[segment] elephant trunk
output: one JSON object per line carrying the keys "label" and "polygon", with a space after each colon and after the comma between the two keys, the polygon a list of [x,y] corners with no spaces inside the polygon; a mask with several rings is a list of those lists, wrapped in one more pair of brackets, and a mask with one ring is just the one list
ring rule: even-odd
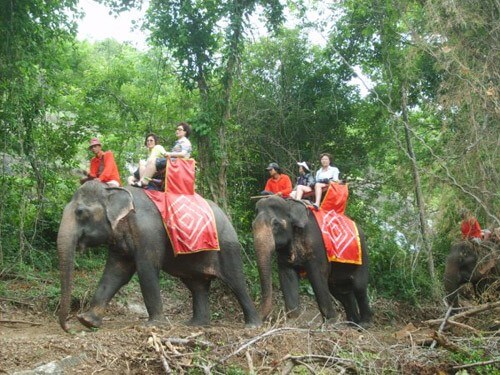
{"label": "elephant trunk", "polygon": [[73,278],[75,251],[78,237],[74,214],[71,209],[71,205],[69,205],[65,208],[58,233],[57,244],[60,271],[61,295],[59,313],[59,323],[63,330],[67,332],[69,330],[69,326],[67,320],[70,311],[71,301],[71,297]]}
{"label": "elephant trunk", "polygon": [[259,309],[260,309],[261,318],[264,319],[270,314],[272,306],[272,266],[271,261],[275,246],[274,238],[271,226],[263,222],[256,219],[253,226],[254,242],[260,279],[261,289],[261,300]]}
{"label": "elephant trunk", "polygon": [[458,296],[459,288],[461,284],[461,280],[459,263],[457,258],[453,256],[449,256],[446,262],[445,270],[444,275],[444,287],[446,294],[446,300],[449,305],[454,307],[458,307]]}

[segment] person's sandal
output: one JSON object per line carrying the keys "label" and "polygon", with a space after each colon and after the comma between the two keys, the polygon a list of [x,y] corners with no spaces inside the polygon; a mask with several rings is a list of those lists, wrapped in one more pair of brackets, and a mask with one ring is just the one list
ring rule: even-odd
{"label": "person's sandal", "polygon": [[144,188],[145,186],[141,181],[138,181],[134,182],[130,185],[132,186],[140,188]]}

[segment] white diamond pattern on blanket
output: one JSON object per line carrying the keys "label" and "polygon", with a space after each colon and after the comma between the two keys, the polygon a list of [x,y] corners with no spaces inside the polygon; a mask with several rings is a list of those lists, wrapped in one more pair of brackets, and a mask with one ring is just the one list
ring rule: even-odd
{"label": "white diamond pattern on blanket", "polygon": [[166,224],[170,227],[178,231],[179,236],[178,240],[184,244],[188,248],[193,248],[206,227],[211,225],[210,214],[212,213],[205,210],[200,211],[200,206],[188,199],[183,195],[179,195],[168,207],[168,218],[177,217],[180,225],[174,220],[169,219]]}
{"label": "white diamond pattern on blanket", "polygon": [[356,240],[356,235],[351,229],[348,224],[345,220],[343,216],[338,214],[332,210],[325,214],[321,231],[330,239],[334,246],[336,254],[336,256],[340,258],[344,252],[352,242]]}

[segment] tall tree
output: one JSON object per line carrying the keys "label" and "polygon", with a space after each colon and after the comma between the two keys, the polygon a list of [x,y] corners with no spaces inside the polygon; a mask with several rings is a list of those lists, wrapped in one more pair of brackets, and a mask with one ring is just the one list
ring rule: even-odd
{"label": "tall tree", "polygon": [[153,43],[166,46],[178,63],[184,86],[189,89],[197,89],[200,95],[200,111],[193,121],[198,139],[198,158],[203,179],[211,196],[227,210],[227,170],[229,163],[226,141],[229,136],[227,132],[231,117],[230,110],[234,77],[238,70],[238,63],[244,43],[244,33],[246,28],[250,26],[249,18],[260,4],[268,18],[268,26],[276,26],[281,22],[282,6],[278,0],[228,0],[224,1],[206,0],[195,1],[187,0],[178,0],[169,2],[151,1],[147,14],[147,27],[151,29]]}
{"label": "tall tree", "polygon": [[330,45],[333,53],[341,58],[344,62],[352,67],[360,65],[376,85],[371,94],[372,98],[384,107],[386,117],[393,120],[386,123],[396,125],[395,134],[402,133],[405,141],[396,139],[398,145],[402,146],[410,164],[415,197],[415,209],[418,213],[422,245],[427,255],[429,276],[435,285],[437,278],[435,273],[431,242],[428,236],[428,220],[420,171],[424,169],[424,164],[420,162],[412,144],[415,132],[411,123],[412,119],[408,112],[419,111],[420,105],[435,96],[435,81],[428,79],[435,70],[424,70],[422,62],[433,61],[428,53],[414,45],[415,34],[422,34],[424,14],[420,3],[410,0],[396,3],[388,1],[373,2],[363,1],[347,1],[340,5],[344,12],[336,26]]}
{"label": "tall tree", "polygon": [[[4,155],[9,155],[11,161],[15,161],[19,168],[15,173],[9,166],[8,172],[3,159],[0,181],[2,191],[6,191],[6,185],[12,175],[22,176],[29,175],[35,183],[36,200],[41,211],[45,186],[43,165],[38,157],[39,150],[36,146],[36,138],[45,122],[45,115],[52,98],[49,91],[53,77],[53,71],[59,69],[58,51],[66,40],[71,39],[75,29],[75,23],[70,11],[76,11],[76,0],[20,0],[18,1],[1,1],[0,6],[0,82],[0,135]],[[27,203],[31,188],[30,180],[24,180],[17,199],[25,204],[20,206],[18,221],[15,231],[18,235],[19,255],[18,259],[22,261],[28,240],[25,231],[25,221],[27,213]],[[2,199],[0,206],[0,232],[6,228],[4,212],[6,202]],[[0,262],[3,257],[3,240],[0,240]],[[0,233],[2,239],[8,237]],[[10,237],[14,233],[8,233]]]}
{"label": "tall tree", "polygon": [[[500,182],[500,147],[500,105],[498,88],[500,81],[499,51],[500,47],[500,30],[497,25],[500,14],[500,3],[495,0],[466,0],[459,2],[429,0],[425,2],[427,38],[417,38],[418,46],[433,56],[443,77],[438,92],[438,104],[436,111],[446,128],[446,133],[443,137],[444,146],[441,153],[435,153],[439,159],[441,180],[452,186],[455,192],[448,201],[447,206],[456,213],[462,204],[472,209],[481,217],[484,226],[499,226],[500,201],[498,193],[498,186]],[[461,201],[457,206],[457,200]]]}

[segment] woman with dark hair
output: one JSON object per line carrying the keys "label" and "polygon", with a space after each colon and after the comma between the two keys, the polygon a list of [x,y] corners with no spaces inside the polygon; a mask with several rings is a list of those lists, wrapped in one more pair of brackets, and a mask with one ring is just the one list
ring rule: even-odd
{"label": "woman with dark hair", "polygon": [[313,205],[316,210],[318,210],[321,201],[322,193],[322,189],[328,186],[331,181],[338,181],[340,172],[338,168],[330,165],[332,160],[332,156],[327,153],[322,153],[320,157],[321,168],[316,172],[315,178],[316,182],[314,186],[315,196],[315,202]]}
{"label": "woman with dark hair", "polygon": [[171,151],[167,153],[164,149],[162,154],[158,157],[148,159],[145,170],[139,182],[134,184],[134,186],[143,187],[147,187],[148,182],[157,171],[160,171],[166,167],[166,159],[170,158],[174,159],[179,158],[189,158],[192,151],[192,145],[188,138],[191,133],[191,129],[190,125],[182,121],[181,123],[177,124],[175,132],[177,139]]}
{"label": "woman with dark hair", "polygon": [[314,178],[311,173],[310,169],[306,162],[298,162],[297,164],[299,167],[299,175],[297,179],[297,184],[295,189],[290,196],[295,199],[301,200],[304,194],[304,193],[308,193],[312,192],[312,187],[313,189],[315,183]]}
{"label": "woman with dark hair", "polygon": [[144,144],[148,150],[148,157],[146,161],[141,160],[137,169],[133,174],[133,175],[128,177],[128,181],[129,185],[133,185],[140,181],[142,176],[145,172],[146,164],[148,160],[152,159],[155,160],[163,155],[166,151],[163,146],[158,144],[158,139],[157,135],[153,133],[149,133],[145,138]]}

